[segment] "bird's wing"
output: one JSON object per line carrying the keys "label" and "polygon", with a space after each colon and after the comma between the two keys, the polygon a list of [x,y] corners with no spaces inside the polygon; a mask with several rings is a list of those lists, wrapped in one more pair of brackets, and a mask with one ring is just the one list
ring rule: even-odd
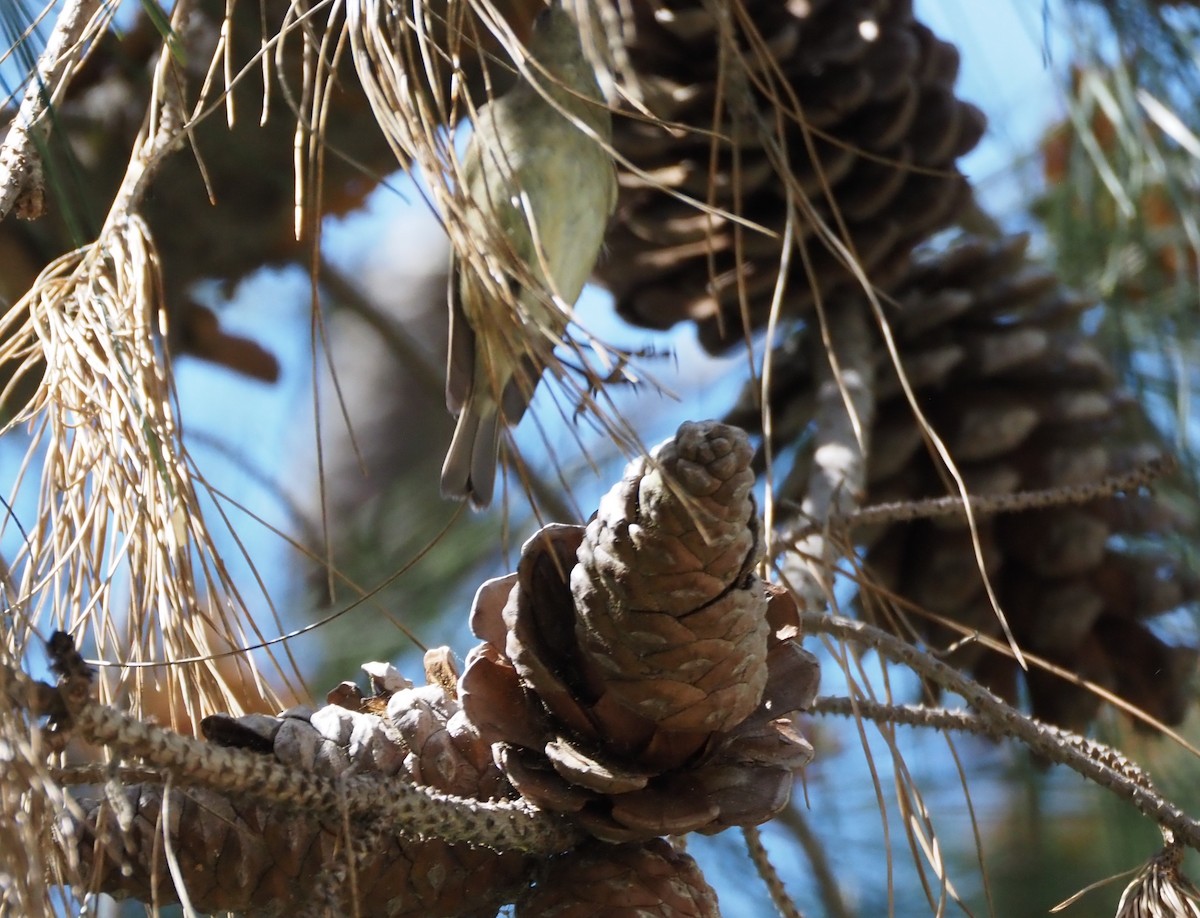
{"label": "bird's wing", "polygon": [[446,399],[447,406],[452,415],[458,416],[472,389],[475,369],[475,333],[464,313],[462,301],[462,289],[467,280],[461,273],[459,260],[455,257],[452,261],[449,279],[448,301],[449,311],[449,338],[447,354]]}
{"label": "bird's wing", "polygon": [[[476,304],[481,294],[480,285],[466,286],[472,284],[471,269],[456,255],[452,255],[447,301],[449,310],[449,334],[447,355],[446,398],[447,407],[453,416],[458,416],[472,391],[476,366],[476,334],[464,306],[463,295],[474,295]],[[473,137],[462,162],[461,181],[467,191],[479,187],[484,166],[481,160],[479,143]],[[494,102],[484,106],[478,111],[474,128],[475,134],[494,132],[494,106],[498,103]]]}
{"label": "bird's wing", "polygon": [[514,426],[519,423],[528,407],[536,387],[545,367],[545,361],[528,353],[520,356],[512,377],[501,395],[500,408],[507,425]]}

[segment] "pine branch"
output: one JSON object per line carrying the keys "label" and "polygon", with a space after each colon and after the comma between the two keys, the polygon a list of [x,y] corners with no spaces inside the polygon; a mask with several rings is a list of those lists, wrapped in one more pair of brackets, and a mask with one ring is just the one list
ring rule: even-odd
{"label": "pine branch", "polygon": [[803,629],[810,634],[824,634],[877,651],[881,656],[905,666],[944,689],[961,695],[975,711],[975,715],[961,715],[955,712],[929,714],[916,709],[880,707],[855,699],[852,704],[824,702],[827,713],[848,713],[857,707],[863,717],[884,719],[911,718],[912,724],[925,721],[942,729],[976,729],[991,735],[1017,739],[1042,758],[1064,765],[1129,802],[1181,842],[1200,851],[1200,822],[1154,790],[1144,772],[1118,751],[1065,730],[1058,729],[1024,715],[978,683],[919,648],[867,623],[809,611],[801,615]]}
{"label": "pine branch", "polygon": [[172,781],[318,814],[340,821],[345,816],[371,823],[380,821],[396,834],[414,838],[439,838],[448,842],[544,854],[566,850],[581,837],[563,821],[516,802],[484,802],[456,797],[407,782],[380,777],[348,774],[332,779],[283,765],[269,757],[240,749],[225,748],[185,736],[142,721],[92,699],[92,677],[69,636],[59,631],[50,640],[54,669],[62,676],[58,690],[48,695],[46,686],[5,665],[0,665],[0,687],[16,705],[37,716],[50,715],[60,731],[105,748],[122,759],[137,759],[162,770]]}

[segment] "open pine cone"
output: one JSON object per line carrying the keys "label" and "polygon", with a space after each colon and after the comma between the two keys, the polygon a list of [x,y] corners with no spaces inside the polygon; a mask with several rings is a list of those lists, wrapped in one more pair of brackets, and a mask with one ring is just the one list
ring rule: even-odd
{"label": "open pine cone", "polygon": [[682,425],[676,437],[630,465],[623,480],[609,492],[589,527],[547,526],[525,544],[517,573],[485,584],[476,598],[471,627],[485,642],[470,654],[462,680],[463,707],[484,738],[494,743],[498,764],[523,797],[544,809],[569,814],[592,834],[607,841],[636,841],[668,833],[705,832],[766,821],[788,802],[794,771],[812,759],[812,748],[794,729],[789,716],[810,704],[819,670],[815,658],[799,647],[795,605],[785,593],[767,588],[754,571],[760,552],[747,436],[739,430],[712,422]]}
{"label": "open pine cone", "polygon": [[[323,904],[321,914],[351,913],[366,916],[490,916],[528,882],[536,861],[517,852],[451,844],[436,838],[416,840],[385,832],[370,840],[368,827],[276,806],[259,799],[234,799],[200,788],[174,788],[167,793],[159,783],[122,787],[118,809],[111,794],[96,786],[77,790],[78,813],[65,813],[57,827],[63,838],[72,839],[89,890],[163,904],[179,899],[161,856],[165,831],[193,906],[201,910],[277,915]],[[490,748],[470,725],[444,678],[416,688],[386,663],[365,664],[375,692],[366,697],[350,682],[330,692],[330,704],[317,710],[301,706],[279,715],[210,716],[201,725],[209,742],[268,755],[286,766],[324,776],[355,775],[401,776],[450,794],[484,800],[512,794],[492,762]],[[346,867],[347,842],[368,845],[368,854],[356,867],[354,885],[340,880],[330,871]]]}
{"label": "open pine cone", "polygon": [[[609,256],[597,268],[601,280],[614,294],[620,314],[634,323],[662,329],[685,319],[697,322],[704,345],[714,351],[742,339],[746,330],[766,324],[777,282],[788,208],[789,180],[801,217],[793,229],[811,264],[795,252],[782,307],[786,315],[805,314],[815,299],[860,282],[817,234],[818,220],[829,224],[850,248],[872,283],[885,287],[901,277],[913,247],[938,228],[948,224],[967,197],[967,183],[954,164],[983,134],[984,115],[953,94],[959,53],[913,19],[910,0],[810,0],[800,3],[748,0],[720,21],[701,0],[654,0],[634,5],[627,53],[651,112],[673,125],[668,130],[636,117],[616,119],[613,145],[642,174],[623,169],[617,217],[607,237]],[[654,182],[764,228],[771,236],[662,192]],[[726,23],[732,32],[724,43],[721,36]]]}
{"label": "open pine cone", "polygon": [[[787,805],[795,772],[810,761],[814,750],[795,729],[792,715],[811,704],[819,673],[815,658],[800,647],[797,609],[789,594],[764,584],[755,573],[760,556],[748,438],[741,430],[712,422],[686,425],[649,457],[633,462],[588,527],[549,526],[526,543],[517,573],[485,584],[477,596],[471,623],[485,643],[473,651],[461,681],[446,650],[426,654],[427,685],[414,687],[388,664],[366,664],[375,693],[367,696],[352,683],[341,683],[318,711],[303,706],[277,715],[210,716],[200,724],[209,742],[272,758],[293,771],[327,778],[400,778],[470,802],[516,798],[570,817],[579,827],[607,842],[644,842],[663,834],[761,823]],[[331,913],[350,905],[366,915],[483,915],[516,898],[545,858],[396,835],[405,829],[363,816],[331,819],[328,812],[298,811],[259,785],[246,790],[247,799],[147,782],[109,795],[100,787],[77,787],[74,807],[57,824],[68,859],[91,891],[166,903],[178,896],[160,854],[163,810],[171,811],[165,830],[193,905],[203,910],[270,911],[311,903]],[[663,915],[714,915],[711,894],[690,862],[656,846],[587,846],[551,860],[538,890],[546,896],[570,877],[587,879],[573,908],[610,899],[622,886],[639,885]],[[355,885],[346,883],[347,845],[355,855]],[[551,914],[566,900],[544,899]]]}
{"label": "open pine cone", "polygon": [[[1108,363],[1080,327],[1080,316],[1091,304],[1025,257],[1026,237],[1018,236],[991,242],[973,238],[919,261],[897,288],[890,318],[907,376],[932,426],[941,435],[973,494],[995,494],[1093,483],[1157,454],[1148,424],[1122,392]],[[1167,724],[1179,723],[1188,707],[1187,683],[1197,661],[1194,649],[1168,645],[1144,621],[1196,598],[1200,582],[1163,546],[1163,537],[1184,523],[1163,498],[1143,493],[1127,493],[1082,504],[979,518],[985,564],[1020,647],[1103,686]],[[876,582],[924,609],[1000,640],[1000,626],[987,598],[964,518],[953,516],[899,523],[855,536],[870,546],[866,563]],[[876,373],[877,416],[871,432],[866,504],[952,494],[932,461],[885,348],[879,344]],[[771,396],[777,451],[803,435],[803,413],[794,408],[812,397],[808,368],[820,353],[797,359],[793,341],[779,355],[780,372]],[[1066,727],[1084,729],[1101,703],[1095,694],[1032,666],[1027,678],[1033,714]],[[970,642],[949,658],[1009,700],[1017,699],[1019,668],[1013,660]],[[943,647],[964,634],[916,618],[931,643]],[[779,496],[799,499],[800,470]],[[732,419],[747,424],[757,411],[738,411]]]}

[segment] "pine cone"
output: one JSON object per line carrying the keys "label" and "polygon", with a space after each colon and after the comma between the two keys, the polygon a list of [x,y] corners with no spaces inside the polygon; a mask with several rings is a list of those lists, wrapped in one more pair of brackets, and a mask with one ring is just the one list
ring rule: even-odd
{"label": "pine cone", "polygon": [[[656,2],[635,4],[628,54],[652,113],[680,127],[667,130],[634,118],[618,119],[613,128],[615,149],[650,178],[624,170],[617,218],[607,237],[609,256],[597,269],[623,316],[635,323],[662,329],[689,318],[699,324],[702,343],[712,351],[726,347],[766,323],[778,277],[790,179],[814,213],[794,229],[811,256],[811,277],[796,255],[782,305],[786,314],[805,314],[815,299],[860,282],[816,236],[815,217],[837,228],[835,214],[845,221],[847,242],[873,284],[886,287],[902,275],[913,246],[950,220],[967,196],[967,183],[955,168],[955,160],[976,145],[985,124],[981,112],[952,95],[959,55],[913,19],[910,0],[789,3],[749,0],[742,10],[758,34],[747,33],[741,16],[731,18],[735,44],[755,79],[770,84],[779,102],[766,98],[758,86],[721,75],[743,65],[721,51],[720,24],[700,2]],[[774,239],[651,188],[651,180],[735,214],[778,234]],[[779,68],[779,75],[747,48],[762,47]],[[776,135],[776,105],[785,107],[783,135]]]}
{"label": "pine cone", "polygon": [[[193,906],[204,912],[232,911],[249,915],[290,915],[314,905],[314,896],[330,894],[329,914],[423,918],[435,915],[489,918],[527,882],[532,863],[521,855],[430,840],[384,839],[356,869],[358,912],[351,911],[351,884],[342,881],[334,890],[322,889],[323,872],[347,862],[344,827],[303,813],[285,813],[265,804],[231,799],[203,789],[170,790],[168,805],[171,817],[165,828]],[[119,791],[131,821],[124,825],[101,790],[80,791],[81,820],[60,819],[60,830],[74,835],[88,891],[103,891],[115,897],[165,904],[179,900],[163,860],[163,786],[134,784]]]}
{"label": "pine cone", "polygon": [[793,729],[788,715],[809,705],[816,687],[817,663],[798,643],[795,605],[783,591],[769,591],[753,572],[759,554],[745,434],[713,422],[685,426],[649,458],[632,463],[624,479],[602,501],[598,516],[588,527],[548,526],[525,544],[517,573],[481,587],[472,614],[472,628],[485,642],[470,654],[462,681],[463,707],[484,738],[494,743],[499,765],[522,796],[544,809],[568,813],[598,838],[618,842],[764,821],[788,802],[793,771],[810,761],[813,749]]}
{"label": "pine cone", "polygon": [[[1149,440],[1148,424],[1119,390],[1111,367],[1080,327],[1080,315],[1092,304],[1064,289],[1055,276],[1025,259],[1026,237],[1012,237],[993,243],[971,238],[914,266],[894,295],[898,304],[890,317],[906,372],[926,415],[955,458],[972,493],[983,494],[1090,484],[1158,453]],[[1163,536],[1185,523],[1165,500],[1139,492],[1073,505],[979,518],[984,562],[1020,647],[1102,685],[1166,723],[1179,723],[1187,708],[1185,685],[1197,661],[1193,649],[1168,646],[1143,621],[1197,597],[1200,582],[1161,546]],[[895,524],[857,537],[871,546],[866,558],[877,582],[930,611],[1002,640],[962,516]],[[948,494],[947,488],[929,456],[889,358],[881,346],[876,377],[877,414],[871,438],[867,504]],[[1085,728],[1101,702],[1095,695],[1034,667],[1027,676],[1034,714],[1066,727]],[[1016,663],[971,643],[950,658],[1012,701],[1018,696]],[[770,395],[776,420],[794,415],[788,404],[804,397],[812,382],[796,371]],[[926,624],[925,634],[936,647],[955,642],[962,634]],[[801,433],[798,425],[776,424],[778,449]],[[799,498],[797,485],[786,484],[780,497]]]}
{"label": "pine cone", "polygon": [[719,918],[716,896],[693,859],[685,853],[677,852],[660,838],[639,844],[615,845],[591,843],[552,861],[545,877],[529,898],[518,903],[517,918],[593,918],[597,916],[636,914],[642,918]]}
{"label": "pine cone", "polygon": [[605,496],[578,552],[579,563],[572,572],[571,586],[577,608],[576,636],[584,655],[615,700],[665,729],[705,733],[735,727],[758,706],[765,681],[768,628],[765,616],[766,599],[753,572],[761,557],[749,464],[753,452],[743,432],[710,424],[686,424],[649,458],[631,464],[621,482]]}
{"label": "pine cone", "polygon": [[[287,914],[323,895],[331,908],[349,908],[353,892],[358,915],[402,916],[490,916],[528,881],[534,861],[517,853],[449,844],[437,839],[414,840],[385,835],[372,842],[363,826],[351,825],[352,843],[372,845],[356,868],[354,888],[329,873],[347,865],[347,839],[343,822],[283,809],[255,800],[233,800],[203,789],[171,790],[168,830],[192,904],[202,910]],[[346,774],[403,775],[444,792],[477,799],[492,799],[512,792],[492,762],[491,751],[467,721],[457,701],[443,683],[414,687],[388,664],[366,664],[376,693],[367,697],[349,682],[330,692],[333,703],[316,711],[301,706],[274,717],[258,714],[235,718],[219,714],[205,719],[201,727],[210,742],[270,755],[285,765],[327,776]],[[178,901],[161,856],[164,787],[147,783],[122,789],[124,814],[116,812],[101,788],[81,788],[77,796],[84,818],[63,817],[59,830],[71,838],[90,890],[152,902]]]}

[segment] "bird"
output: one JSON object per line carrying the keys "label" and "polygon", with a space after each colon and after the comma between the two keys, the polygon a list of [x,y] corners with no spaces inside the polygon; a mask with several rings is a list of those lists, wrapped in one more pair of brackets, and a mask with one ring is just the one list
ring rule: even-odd
{"label": "bird", "polygon": [[518,309],[495,294],[496,284],[483,281],[476,266],[454,255],[450,277],[446,402],[457,423],[441,472],[441,493],[449,499],[467,499],[477,511],[489,507],[493,495],[501,431],[521,420],[557,340],[565,333],[568,315],[550,302],[552,294],[568,307],[573,306],[594,267],[617,196],[616,167],[609,151],[613,121],[583,47],[578,23],[560,0],[554,0],[535,19],[526,54],[534,61],[507,91],[479,109],[462,162],[461,185],[468,203],[465,219],[469,237],[499,240],[521,267],[521,279],[511,273],[502,280],[514,294]]}

